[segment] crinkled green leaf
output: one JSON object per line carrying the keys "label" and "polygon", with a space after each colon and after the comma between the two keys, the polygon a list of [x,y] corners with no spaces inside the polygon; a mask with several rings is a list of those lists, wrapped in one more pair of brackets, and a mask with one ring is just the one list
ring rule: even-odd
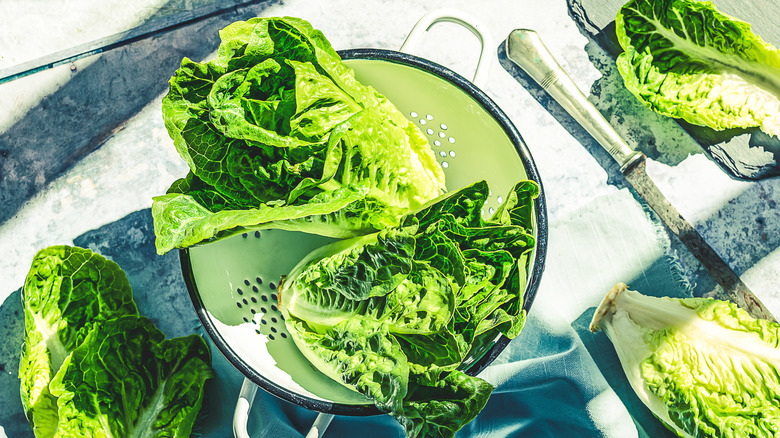
{"label": "crinkled green leaf", "polygon": [[628,89],[648,107],[661,114],[716,129],[759,127],[768,134],[780,136],[780,51],[752,32],[749,24],[717,11],[711,2],[692,0],[630,0],[619,12],[616,19],[616,33],[624,52],[618,57],[617,65]]}
{"label": "crinkled green leaf", "polygon": [[467,375],[459,371],[453,371],[441,380],[434,384],[426,385],[410,385],[410,392],[403,406],[403,414],[393,414],[405,428],[407,437],[412,438],[450,438],[464,425],[473,420],[486,404],[493,389],[492,385],[481,379]]}
{"label": "crinkled green leaf", "polygon": [[117,264],[87,249],[65,246],[53,246],[39,251],[34,258],[23,289],[25,325],[25,339],[19,369],[22,405],[37,437],[53,436],[58,420],[56,398],[49,392],[49,383],[72,350],[81,344],[96,323],[120,316],[137,314],[137,309],[132,297],[132,291],[126,276]]}
{"label": "crinkled green leaf", "polygon": [[402,402],[407,393],[409,369],[404,355],[397,340],[388,333],[387,325],[372,319],[358,316],[340,322],[333,326],[331,331],[322,333],[312,330],[305,322],[294,317],[289,317],[285,319],[289,333],[306,357],[321,371],[338,382],[369,397],[381,409],[388,412],[400,411]]}
{"label": "crinkled green leaf", "polygon": [[159,253],[236,233],[248,227],[267,228],[282,222],[281,228],[290,229],[290,221],[296,221],[295,229],[335,237],[362,235],[398,224],[401,216],[440,195],[444,189],[444,175],[423,134],[384,97],[370,87],[359,83],[321,33],[302,19],[262,17],[232,24],[219,33],[222,40],[215,59],[201,64],[185,59],[170,82],[170,91],[163,100],[163,118],[178,152],[188,164],[193,175],[174,183],[167,195],[155,198],[152,209]]}
{"label": "crinkled green leaf", "polygon": [[[458,370],[470,354],[476,359],[500,332],[511,338],[518,335],[526,319],[522,307],[528,258],[534,245],[532,202],[539,192],[535,182],[521,182],[511,190],[503,207],[488,221],[480,216],[489,190],[486,183],[480,182],[444,196],[403,218],[400,226],[377,233],[336,242],[313,251],[290,272],[280,288],[280,307],[293,340],[314,365],[329,376],[377,401],[377,406],[397,418],[411,437],[449,437],[478,414],[493,388],[482,380],[470,377]],[[402,380],[408,389],[408,396],[396,390]],[[391,364],[405,374],[389,374]],[[358,369],[357,363],[371,364]]]}
{"label": "crinkled green leaf", "polygon": [[706,298],[673,299],[645,296],[620,284],[613,289],[597,311],[591,326],[592,330],[603,329],[615,347],[630,384],[642,402],[671,429],[682,437],[776,437],[780,429],[780,324],[753,318],[732,303]]}
{"label": "crinkled green leaf", "polygon": [[55,437],[188,437],[201,406],[205,381],[212,377],[209,350],[202,338],[196,335],[168,340],[146,317],[124,316],[99,323],[65,361],[51,383],[51,393],[58,398],[59,417]]}

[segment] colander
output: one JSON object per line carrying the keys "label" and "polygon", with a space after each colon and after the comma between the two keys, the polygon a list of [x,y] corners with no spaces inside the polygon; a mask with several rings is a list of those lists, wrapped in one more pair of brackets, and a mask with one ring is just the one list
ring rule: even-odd
{"label": "colander", "polygon": [[[480,180],[487,180],[492,192],[483,209],[486,218],[503,202],[502,198],[520,179],[529,179],[541,184],[537,169],[523,140],[509,119],[491,99],[475,85],[484,83],[492,57],[493,45],[483,26],[460,11],[445,9],[429,12],[418,21],[399,51],[372,49],[353,49],[339,52],[345,63],[354,70],[357,79],[376,88],[424,132],[445,173],[447,190],[456,190]],[[205,329],[219,350],[245,377],[234,414],[234,434],[245,438],[248,414],[258,386],[283,399],[321,413],[309,436],[319,436],[334,415],[372,415],[380,413],[366,397],[349,390],[317,371],[299,351],[287,332],[277,304],[277,288],[280,279],[310,251],[334,239],[283,230],[265,230],[246,233],[180,251],[182,270],[192,301]],[[443,21],[461,24],[478,37],[482,49],[472,83],[447,68],[407,53],[434,24]],[[534,203],[537,242],[529,269],[523,309],[530,309],[543,270],[547,229],[544,190]],[[469,355],[462,368],[471,375],[479,374],[504,348],[510,339],[493,332]]]}

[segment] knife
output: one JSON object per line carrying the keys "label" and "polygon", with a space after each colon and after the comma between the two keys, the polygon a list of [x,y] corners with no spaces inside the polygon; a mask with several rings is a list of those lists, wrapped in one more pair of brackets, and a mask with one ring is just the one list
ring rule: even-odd
{"label": "knife", "polygon": [[729,299],[754,317],[775,321],[774,317],[738,276],[666,198],[652,181],[646,172],[646,157],[643,153],[632,149],[577,87],[548,50],[534,30],[518,29],[511,32],[506,41],[507,58],[521,68],[555,99],[611,156],[620,166],[621,171],[629,183],[696,258],[723,289]]}

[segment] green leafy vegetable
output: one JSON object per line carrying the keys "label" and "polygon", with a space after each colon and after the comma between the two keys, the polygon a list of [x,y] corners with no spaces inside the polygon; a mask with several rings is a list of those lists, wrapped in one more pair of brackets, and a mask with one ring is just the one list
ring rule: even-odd
{"label": "green leafy vegetable", "polygon": [[319,369],[338,382],[371,398],[380,410],[390,413],[403,425],[409,437],[449,437],[477,415],[489,398],[493,386],[480,379],[463,373],[459,369],[467,357],[479,354],[478,347],[501,333],[513,339],[525,323],[525,312],[522,307],[528,258],[535,244],[531,204],[538,193],[538,186],[529,180],[515,185],[502,206],[489,221],[484,220],[480,214],[490,191],[484,181],[441,197],[403,218],[400,226],[367,235],[332,243],[310,253],[285,278],[279,293],[280,307],[292,338],[306,357]]}
{"label": "green leafy vegetable", "polygon": [[201,407],[205,381],[212,376],[209,350],[202,338],[198,335],[169,339],[146,318],[137,316],[126,316],[107,321],[97,326],[66,360],[50,385],[51,393],[58,398],[59,420],[56,437],[189,437],[196,417]]}
{"label": "green leafy vegetable", "polygon": [[36,437],[188,437],[202,402],[204,382],[212,376],[209,350],[201,337],[195,335],[168,340],[148,319],[139,316],[126,275],[117,264],[87,249],[65,246],[54,246],[40,250],[34,259],[23,289],[25,320],[25,342],[20,363],[21,395],[23,406]]}
{"label": "green leafy vegetable", "polygon": [[130,285],[124,273],[117,264],[86,249],[64,246],[54,246],[39,251],[34,258],[23,289],[24,310],[26,331],[19,371],[22,403],[36,436],[53,436],[58,420],[56,398],[49,392],[49,384],[69,354],[82,343],[96,323],[124,315],[138,315]]}
{"label": "green leafy vegetable", "polygon": [[682,437],[775,437],[780,430],[780,324],[753,318],[732,303],[706,298],[675,299],[650,297],[628,289],[622,282],[612,289],[597,310],[591,324],[591,331],[604,330],[614,346],[630,384],[644,404],[672,430]]}
{"label": "green leafy vegetable", "polygon": [[780,52],[751,31],[750,25],[721,13],[709,2],[693,0],[632,0],[623,6],[616,18],[616,33],[624,52],[618,57],[617,65],[628,89],[648,107],[666,116],[682,118],[691,123],[717,129],[759,127],[770,135],[780,135]]}
{"label": "green leafy vegetable", "polygon": [[186,247],[208,239],[217,238],[250,228],[276,228],[298,230],[334,237],[351,237],[398,225],[398,218],[440,195],[444,189],[444,176],[423,134],[377,91],[356,81],[353,75],[321,33],[304,20],[289,18],[258,18],[231,24],[220,32],[222,42],[213,61],[198,64],[185,58],[170,82],[170,91],[163,101],[164,122],[180,155],[189,165],[191,173],[173,184],[166,194],[155,198],[152,208],[159,253],[178,247]]}

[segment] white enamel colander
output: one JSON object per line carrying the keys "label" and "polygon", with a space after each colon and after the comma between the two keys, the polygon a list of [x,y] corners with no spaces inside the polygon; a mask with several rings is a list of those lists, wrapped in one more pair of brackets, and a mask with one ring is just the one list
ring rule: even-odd
{"label": "white enamel colander", "polygon": [[[430,144],[444,170],[448,190],[455,190],[486,179],[493,193],[482,211],[487,218],[503,201],[502,197],[520,180],[529,179],[542,184],[529,151],[511,121],[478,86],[484,84],[492,59],[493,43],[484,27],[472,18],[457,10],[435,10],[422,17],[412,30],[400,50],[358,49],[339,52],[347,65],[353,69],[358,80],[373,87],[383,94],[427,135]],[[321,413],[308,436],[320,436],[334,415],[372,415],[380,413],[367,398],[331,380],[311,366],[288,335],[277,305],[277,288],[279,281],[304,255],[333,239],[282,230],[252,232],[181,250],[180,254],[185,281],[197,312],[207,332],[219,350],[245,377],[235,410],[234,433],[239,438],[247,437],[247,419],[258,387],[288,401]],[[447,68],[408,53],[434,24],[444,21],[460,24],[475,34],[481,43],[481,52],[472,83]],[[534,204],[537,245],[529,267],[523,309],[530,310],[543,269],[547,238],[545,198],[543,189]],[[503,350],[509,340],[498,333],[490,333],[472,351],[462,367],[469,374],[478,374]]]}

